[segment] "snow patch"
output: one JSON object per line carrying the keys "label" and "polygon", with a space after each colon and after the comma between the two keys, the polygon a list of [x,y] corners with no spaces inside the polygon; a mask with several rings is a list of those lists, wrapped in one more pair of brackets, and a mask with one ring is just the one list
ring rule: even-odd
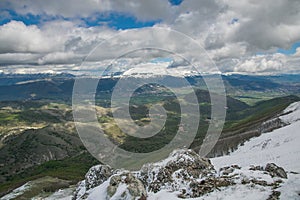
{"label": "snow patch", "polygon": [[287,108],[283,111],[284,115],[279,117],[284,123],[290,124],[300,120],[300,102],[296,102],[292,104]]}

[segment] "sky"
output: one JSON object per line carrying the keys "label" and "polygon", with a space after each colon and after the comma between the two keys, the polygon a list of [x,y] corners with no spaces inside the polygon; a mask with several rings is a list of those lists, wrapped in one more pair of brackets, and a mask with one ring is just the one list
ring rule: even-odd
{"label": "sky", "polygon": [[[150,27],[159,27],[178,31],[190,37],[203,47],[222,73],[265,74],[300,73],[300,0],[294,0],[196,0],[83,0],[66,0],[62,1],[56,0],[47,1],[41,0],[0,0],[0,73],[42,73],[73,72],[82,70],[80,65],[87,55],[101,42],[123,32],[131,30],[133,37],[143,38],[146,29]],[[179,48],[186,44],[173,40]],[[101,65],[106,65],[109,61],[103,60]],[[121,45],[129,40],[118,41]],[[164,45],[173,45],[172,41]],[[167,57],[163,59],[170,62]],[[86,70],[92,70],[91,66]]]}

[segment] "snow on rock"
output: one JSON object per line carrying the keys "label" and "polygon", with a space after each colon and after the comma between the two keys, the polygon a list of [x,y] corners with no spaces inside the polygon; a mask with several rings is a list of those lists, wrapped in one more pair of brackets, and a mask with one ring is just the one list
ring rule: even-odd
{"label": "snow on rock", "polygon": [[[157,163],[153,163],[144,165],[137,175],[143,182],[148,192],[157,192],[161,190],[181,191],[181,197],[190,197],[199,196],[213,190],[214,186],[208,183],[211,182],[216,182],[214,176],[216,172],[214,168],[208,159],[202,158],[196,153],[194,151],[186,149],[180,149],[182,150],[177,150],[170,154],[168,158],[162,161]],[[207,183],[202,182],[207,178]],[[199,185],[200,181],[204,184]]]}
{"label": "snow on rock", "polygon": [[258,137],[250,139],[229,155],[211,159],[213,165],[217,168],[235,164],[244,168],[251,165],[265,165],[268,163],[275,163],[289,172],[285,175],[279,168],[276,172],[272,172],[273,165],[269,165],[266,170],[271,171],[270,175],[279,174],[283,177],[287,176],[288,179],[283,181],[280,187],[275,192],[281,193],[273,195],[279,195],[280,199],[300,199],[300,148],[299,142],[300,140],[300,101],[292,104],[284,111],[282,116],[279,117],[282,121],[288,125],[268,133],[265,133]]}
{"label": "snow on rock", "polygon": [[[133,200],[137,199],[141,200],[150,199],[180,199],[184,198],[209,199],[220,198],[225,194],[235,191],[240,192],[231,195],[231,197],[238,197],[242,198],[254,191],[262,191],[253,197],[267,198],[274,194],[281,194],[276,190],[283,182],[281,175],[287,173],[281,168],[274,164],[269,164],[263,167],[258,166],[254,167],[242,168],[237,165],[232,165],[224,167],[216,171],[208,159],[202,158],[192,150],[184,149],[174,151],[167,159],[160,162],[148,164],[144,165],[140,171],[132,172],[121,170],[115,171],[112,176],[101,184],[93,188],[87,189],[86,187],[82,190],[85,185],[81,182],[78,188],[85,193],[79,197],[75,195],[74,199],[90,199]],[[241,187],[244,190],[240,191]]]}
{"label": "snow on rock", "polygon": [[0,199],[2,200],[6,200],[13,199],[20,195],[24,193],[31,188],[31,187],[30,183],[27,183],[23,185],[18,188],[15,189],[10,193],[6,195],[1,198]]}
{"label": "snow on rock", "polygon": [[85,177],[85,185],[87,190],[91,188],[93,188],[101,184],[109,178],[113,173],[113,171],[109,166],[105,165],[99,165],[91,167]]}
{"label": "snow on rock", "polygon": [[[43,199],[46,200],[72,200],[72,196],[74,191],[73,188],[68,188],[66,189],[62,189],[57,191],[51,195]],[[38,200],[42,198],[36,198]]]}
{"label": "snow on rock", "polygon": [[85,180],[82,181],[78,183],[77,188],[74,195],[74,199],[85,199],[87,195],[86,193],[87,191],[100,185],[108,179],[113,173],[113,171],[109,166],[105,165],[97,165],[92,167],[91,167],[85,176]]}
{"label": "snow on rock", "polygon": [[[78,191],[82,191],[76,193],[73,199],[80,200],[86,199],[89,200],[99,199],[122,200],[130,200],[141,199],[141,200],[147,196],[147,193],[142,182],[129,171],[119,170],[120,171],[115,171],[115,173],[105,181],[101,184],[93,188],[86,189],[85,185],[81,185],[82,183],[78,186]],[[80,193],[82,195],[77,195]]]}
{"label": "snow on rock", "polygon": [[133,200],[137,198],[141,199],[146,198],[147,194],[147,193],[142,182],[136,177],[131,173],[125,171],[118,174],[114,175],[110,178],[109,184],[107,188],[107,195],[110,199],[123,200]]}
{"label": "snow on rock", "polygon": [[[98,177],[102,177],[104,171],[94,170],[90,170],[85,180],[79,184],[73,200],[86,199],[115,199],[130,200],[137,199],[141,200],[178,199],[210,200],[214,199],[238,199],[242,200],[263,199],[273,200],[282,199],[300,199],[300,147],[299,143],[300,139],[300,102],[290,105],[279,118],[286,126],[252,139],[246,142],[230,155],[211,159],[201,158],[198,154],[191,150],[186,149],[176,150],[165,160],[155,163],[146,164],[138,171],[134,172],[130,172],[122,170],[112,172],[112,175],[108,179],[106,175],[100,182],[95,175],[95,171],[99,172]],[[87,188],[87,180],[92,183]]]}

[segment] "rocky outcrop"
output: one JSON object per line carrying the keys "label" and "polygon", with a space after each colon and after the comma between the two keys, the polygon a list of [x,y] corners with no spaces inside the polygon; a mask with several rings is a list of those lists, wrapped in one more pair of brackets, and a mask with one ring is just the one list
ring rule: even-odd
{"label": "rocky outcrop", "polygon": [[[197,154],[191,150],[184,149],[173,152],[168,159],[158,163],[147,164],[142,167],[138,176],[143,182],[149,192],[153,192],[155,193],[163,189],[171,190],[172,191],[181,190],[181,197],[191,197],[198,196],[199,191],[201,194],[212,191],[204,187],[200,186],[200,179],[205,177],[207,178],[212,177],[216,172],[214,168],[209,159],[202,158]],[[183,188],[188,188],[190,187],[193,188],[189,191]]]}
{"label": "rocky outcrop", "polygon": [[287,175],[285,171],[282,167],[280,167],[273,163],[268,163],[265,168],[265,171],[269,172],[272,177],[278,177],[287,179]]}
{"label": "rocky outcrop", "polygon": [[112,167],[111,169],[108,165],[96,165],[98,166],[93,166],[88,172],[85,177],[85,182],[86,190],[88,190],[98,186],[108,179],[113,173]]}
{"label": "rocky outcrop", "polygon": [[73,200],[82,199],[86,199],[86,198],[88,195],[87,191],[96,187],[100,185],[109,179],[113,172],[112,168],[106,165],[97,165],[92,167],[91,167],[85,176],[85,180],[82,181],[77,184],[77,188],[75,191],[74,195]]}
{"label": "rocky outcrop", "polygon": [[219,170],[215,170],[209,159],[202,158],[192,150],[184,149],[174,151],[166,160],[155,163],[146,164],[139,171],[133,172],[122,170],[117,170],[113,171],[109,166],[100,165],[92,168],[88,172],[84,181],[80,182],[74,196],[73,200],[78,200],[92,198],[103,199],[134,200],[134,199],[145,200],[149,194],[153,194],[163,190],[176,193],[179,198],[194,198],[203,196],[209,193],[238,185],[244,185],[250,188],[259,188],[264,187],[270,191],[270,195],[269,199],[275,199],[279,198],[280,194],[277,190],[284,181],[279,178],[287,178],[286,173],[283,168],[279,167],[273,163],[268,164],[264,167],[260,166],[252,166],[245,169],[237,165],[233,165],[220,168]]}
{"label": "rocky outcrop", "polygon": [[113,197],[115,198],[113,199],[124,200],[130,200],[141,199],[146,198],[147,194],[146,190],[142,182],[130,172],[122,172],[122,173],[114,175],[110,178],[109,185],[107,188],[107,198],[109,199]]}

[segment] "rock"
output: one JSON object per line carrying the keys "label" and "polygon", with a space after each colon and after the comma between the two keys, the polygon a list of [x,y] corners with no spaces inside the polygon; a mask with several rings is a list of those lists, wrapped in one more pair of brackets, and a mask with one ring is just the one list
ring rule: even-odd
{"label": "rock", "polygon": [[242,168],[237,165],[230,165],[232,166],[228,166],[221,168],[220,167],[220,171],[219,169],[221,175],[223,176],[227,176],[232,173],[237,169],[241,169]]}
{"label": "rock", "polygon": [[272,193],[268,198],[267,200],[279,200],[280,198],[281,192],[277,191],[272,191]]}
{"label": "rock", "polygon": [[257,185],[265,186],[269,186],[268,185],[267,181],[263,180],[252,179],[251,182]]}
{"label": "rock", "polygon": [[261,166],[252,166],[254,165],[250,166],[249,170],[256,171],[262,171],[264,168]]}
{"label": "rock", "polygon": [[[280,193],[276,191],[280,186],[283,181],[279,178],[288,178],[283,168],[279,167],[273,163],[266,164],[266,167],[256,166],[252,166],[250,168],[242,168],[237,165],[226,166],[222,168],[217,172],[214,168],[209,159],[203,158],[193,151],[187,149],[175,150],[167,159],[154,163],[144,165],[139,171],[131,172],[122,170],[114,171],[108,166],[104,165],[99,165],[91,168],[87,174],[84,181],[80,182],[76,191],[73,199],[80,200],[91,198],[95,195],[101,194],[100,199],[136,200],[147,200],[147,192],[158,192],[162,190],[166,190],[172,192],[176,192],[179,198],[197,198],[217,190],[238,184],[246,185],[247,188],[257,188],[257,186],[264,188],[269,188],[273,193],[269,196],[269,200],[275,200],[279,199]],[[272,179],[269,176],[276,177],[281,177]],[[100,185],[99,190],[94,188]],[[262,177],[269,177],[266,180]]]}
{"label": "rock", "polygon": [[86,199],[88,195],[86,192],[91,189],[96,187],[100,185],[104,182],[109,179],[109,177],[113,174],[113,170],[107,165],[98,165],[91,167],[85,176],[85,180],[78,183],[77,188],[74,193],[74,195],[73,200],[78,199]]}
{"label": "rock", "polygon": [[91,167],[85,177],[86,186],[86,190],[88,190],[90,189],[98,186],[108,179],[113,173],[113,171],[111,167],[107,165],[99,165]]}
{"label": "rock", "polygon": [[[153,192],[155,193],[163,189],[173,190],[173,191],[177,190],[181,186],[185,184],[187,188],[191,182],[196,179],[203,177],[208,177],[215,173],[214,168],[209,159],[204,158],[200,157],[197,153],[192,150],[184,149],[180,150],[177,150],[170,154],[169,158],[163,161],[157,163],[149,164],[144,165],[140,171],[140,178],[143,182],[149,192]],[[185,196],[191,195],[185,191]]]}
{"label": "rock", "polygon": [[268,163],[265,168],[265,171],[269,172],[272,177],[278,177],[287,179],[287,175],[285,171],[282,167],[280,167],[273,163]]}
{"label": "rock", "polygon": [[250,182],[249,178],[245,177],[244,177],[241,182],[241,184],[246,185],[244,184],[249,184]]}
{"label": "rock", "polygon": [[78,183],[72,199],[73,200],[85,199],[86,197],[86,186],[85,181],[85,180]]}
{"label": "rock", "polygon": [[[132,200],[139,199],[141,200],[146,199],[147,193],[145,188],[142,182],[131,173],[129,172],[121,172],[120,174],[116,174],[111,177],[110,180],[109,185],[107,188],[107,197],[108,199],[114,196],[115,199],[124,200],[128,200],[128,199]],[[120,194],[116,194],[117,190]],[[120,196],[115,196],[118,195]]]}

